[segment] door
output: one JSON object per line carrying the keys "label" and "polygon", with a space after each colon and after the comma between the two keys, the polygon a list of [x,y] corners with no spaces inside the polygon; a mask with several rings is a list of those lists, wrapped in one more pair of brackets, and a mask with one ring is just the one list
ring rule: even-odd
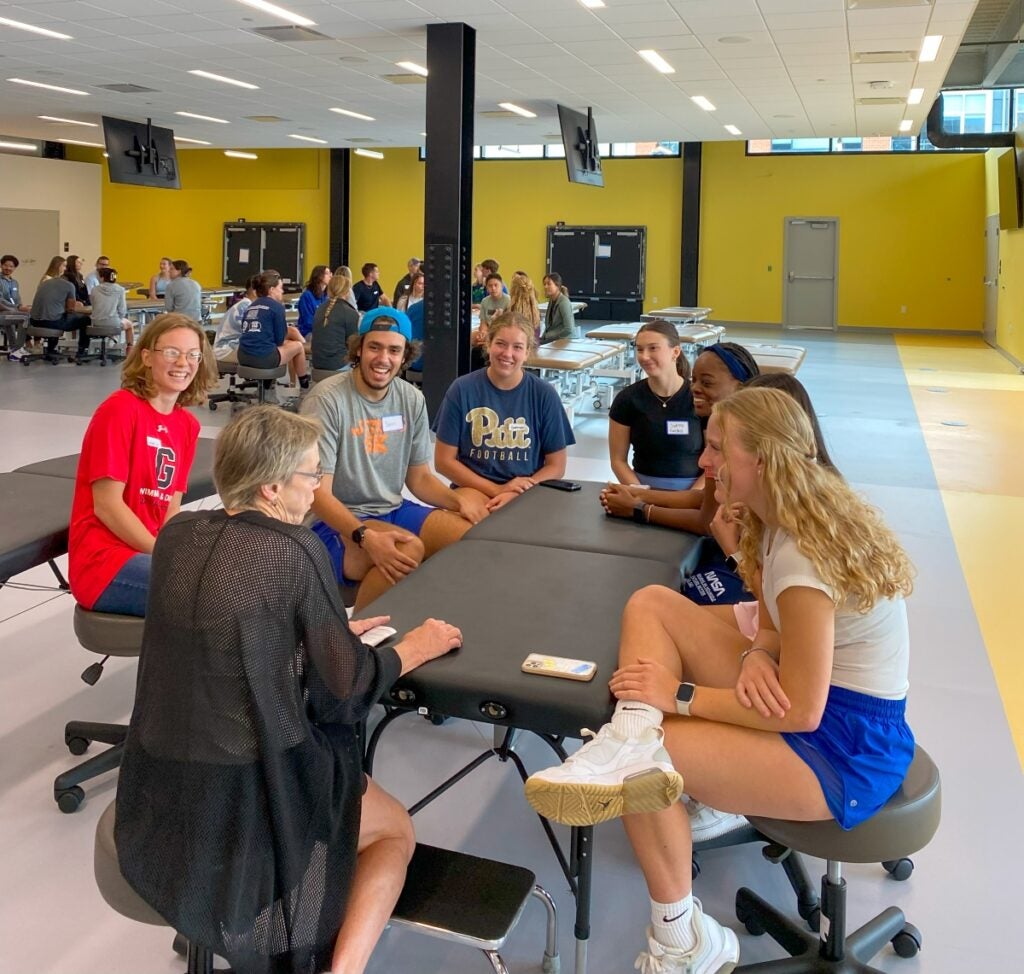
{"label": "door", "polygon": [[835,330],[837,323],[837,256],[838,218],[786,218],[784,241],[783,326],[788,329],[816,329]]}
{"label": "door", "polygon": [[984,285],[985,283],[985,314],[983,334],[985,341],[992,346],[996,346],[996,338],[1000,269],[999,246],[999,215],[988,216],[986,223],[986,263]]}
{"label": "door", "polygon": [[1,208],[0,213],[0,253],[14,254],[20,263],[13,276],[18,282],[23,303],[31,304],[41,277],[45,272],[51,259],[60,253],[60,211]]}

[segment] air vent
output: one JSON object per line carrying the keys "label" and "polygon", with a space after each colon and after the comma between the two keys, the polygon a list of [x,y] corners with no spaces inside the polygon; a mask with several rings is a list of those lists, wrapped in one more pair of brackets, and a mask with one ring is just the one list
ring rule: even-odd
{"label": "air vent", "polygon": [[382,79],[397,85],[425,85],[428,78],[410,72],[408,73],[381,75]]}
{"label": "air vent", "polygon": [[865,64],[911,62],[917,62],[919,51],[873,51],[855,52],[852,61],[856,64]]}
{"label": "air vent", "polygon": [[512,119],[521,117],[516,113],[505,110],[489,110],[478,113],[479,117],[494,119]]}
{"label": "air vent", "polygon": [[353,137],[345,140],[351,143],[370,143],[376,141],[370,137]]}
{"label": "air vent", "polygon": [[847,8],[853,10],[873,10],[912,7],[929,6],[933,5],[933,0],[847,0]]}
{"label": "air vent", "polygon": [[865,106],[881,106],[906,105],[906,99],[898,97],[863,97],[856,99],[857,104]]}
{"label": "air vent", "polygon": [[157,91],[156,89],[128,83],[119,83],[115,84],[97,85],[98,88],[119,93],[129,94],[148,93]]}
{"label": "air vent", "polygon": [[333,40],[335,39],[308,28],[295,25],[253,28],[251,32],[273,41],[283,43]]}
{"label": "air vent", "polygon": [[254,115],[252,116],[244,116],[245,120],[263,123],[277,123],[289,120],[275,115]]}

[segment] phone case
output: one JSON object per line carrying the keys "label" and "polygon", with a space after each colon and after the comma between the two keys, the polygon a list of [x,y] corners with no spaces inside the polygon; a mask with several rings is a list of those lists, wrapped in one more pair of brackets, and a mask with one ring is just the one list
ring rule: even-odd
{"label": "phone case", "polygon": [[597,667],[594,662],[551,656],[543,654],[530,653],[521,666],[522,672],[586,682],[590,681],[596,673]]}
{"label": "phone case", "polygon": [[570,492],[581,490],[581,485],[573,481],[558,479],[540,481],[540,485],[555,489]]}

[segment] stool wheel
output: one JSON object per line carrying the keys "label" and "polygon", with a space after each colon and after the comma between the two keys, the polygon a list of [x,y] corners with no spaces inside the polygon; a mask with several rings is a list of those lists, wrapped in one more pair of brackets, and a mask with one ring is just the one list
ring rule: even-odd
{"label": "stool wheel", "polygon": [[895,860],[890,860],[882,862],[883,868],[896,880],[901,882],[909,879],[913,872],[914,868],[914,864],[912,860],[906,857]]}
{"label": "stool wheel", "polygon": [[79,756],[84,754],[89,747],[91,742],[87,739],[82,737],[71,737],[66,743],[69,751],[72,755]]}
{"label": "stool wheel", "polygon": [[736,915],[739,922],[743,924],[748,934],[755,936],[761,936],[766,932],[766,928],[761,924],[756,915],[746,909],[742,904],[739,896],[737,896],[736,907]]}
{"label": "stool wheel", "polygon": [[54,796],[55,797],[60,811],[66,814],[70,814],[76,812],[84,800],[85,794],[83,789],[76,785]]}
{"label": "stool wheel", "polygon": [[217,403],[213,402],[211,402],[207,405],[209,405],[209,409],[212,413],[217,411]]}
{"label": "stool wheel", "polygon": [[902,958],[912,958],[920,951],[922,943],[922,936],[919,930],[912,924],[906,923],[901,931],[893,937],[891,943],[897,955]]}

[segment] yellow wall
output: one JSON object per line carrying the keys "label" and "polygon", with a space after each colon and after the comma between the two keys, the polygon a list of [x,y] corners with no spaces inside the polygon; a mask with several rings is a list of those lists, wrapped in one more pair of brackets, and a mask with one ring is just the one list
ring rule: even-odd
{"label": "yellow wall", "polygon": [[746,157],[742,141],[704,144],[699,300],[714,308],[714,319],[781,323],[784,217],[831,216],[839,218],[838,324],[844,326],[981,331],[984,313],[983,273],[984,263],[985,160],[981,154]]}
{"label": "yellow wall", "polygon": [[1024,230],[999,231],[999,254],[1000,266],[996,341],[999,346],[1020,362],[1024,362]]}
{"label": "yellow wall", "polygon": [[[207,288],[222,285],[223,245],[223,224],[243,218],[249,222],[304,222],[306,226],[306,271],[328,259],[329,231],[330,173],[328,151],[313,149],[257,149],[258,160],[229,159],[219,150],[178,150],[182,191],[172,191],[110,183],[103,163],[103,253],[110,257],[122,280],[137,280],[147,285],[152,274],[157,272],[161,255],[190,261],[194,278]],[[101,162],[98,150],[76,151],[76,157]]]}

